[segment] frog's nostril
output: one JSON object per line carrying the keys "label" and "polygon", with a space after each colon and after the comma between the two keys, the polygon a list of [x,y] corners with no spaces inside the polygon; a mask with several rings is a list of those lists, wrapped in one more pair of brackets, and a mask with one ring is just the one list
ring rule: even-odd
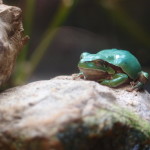
{"label": "frog's nostril", "polygon": [[84,57],[81,55],[80,58],[81,59]]}

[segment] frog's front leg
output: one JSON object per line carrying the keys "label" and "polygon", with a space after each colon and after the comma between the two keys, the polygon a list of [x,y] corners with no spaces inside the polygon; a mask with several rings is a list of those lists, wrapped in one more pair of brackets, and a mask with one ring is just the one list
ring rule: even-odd
{"label": "frog's front leg", "polygon": [[109,80],[105,80],[105,79],[101,82],[100,83],[100,84],[105,85],[111,87],[116,87],[123,84],[124,83],[128,80],[128,76],[126,74],[122,73],[118,73],[116,74],[115,74],[111,77],[113,78]]}
{"label": "frog's front leg", "polygon": [[84,72],[81,72],[78,74],[78,78],[85,79],[86,78],[83,73]]}
{"label": "frog's front leg", "polygon": [[74,80],[79,79],[85,79],[85,77],[83,73],[81,72],[77,74],[73,74],[73,78]]}

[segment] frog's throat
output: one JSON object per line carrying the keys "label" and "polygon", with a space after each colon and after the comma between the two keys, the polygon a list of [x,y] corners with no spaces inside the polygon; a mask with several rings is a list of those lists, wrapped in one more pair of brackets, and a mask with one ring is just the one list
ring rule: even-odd
{"label": "frog's throat", "polygon": [[97,69],[89,68],[79,68],[80,72],[84,75],[86,79],[91,80],[98,81],[100,79],[106,78],[107,75],[108,77],[108,73],[105,71]]}
{"label": "frog's throat", "polygon": [[97,76],[103,76],[108,74],[106,71],[97,69],[89,68],[79,68],[80,72],[81,72],[86,76],[94,76],[92,77]]}

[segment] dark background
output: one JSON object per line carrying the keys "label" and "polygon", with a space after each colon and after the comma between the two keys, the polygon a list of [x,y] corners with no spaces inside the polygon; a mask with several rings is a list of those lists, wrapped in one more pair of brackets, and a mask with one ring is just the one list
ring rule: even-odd
{"label": "dark background", "polygon": [[[52,42],[46,52],[44,56],[36,69],[30,80],[48,79],[57,75],[68,75],[73,73],[78,72],[77,64],[79,60],[80,54],[85,51],[93,53],[103,49],[114,48],[129,50],[131,52],[138,58],[143,67],[144,71],[149,71],[150,59],[150,1],[146,0],[82,0],[74,1],[76,3],[70,12],[67,18],[59,28],[59,30],[53,38]],[[35,15],[33,19],[33,25],[28,54],[28,58],[30,58],[30,53],[31,55],[40,41],[44,32],[48,26],[54,16],[59,4],[62,0],[36,0],[36,4]],[[25,9],[26,0],[4,0],[4,3],[21,7],[24,13]]]}

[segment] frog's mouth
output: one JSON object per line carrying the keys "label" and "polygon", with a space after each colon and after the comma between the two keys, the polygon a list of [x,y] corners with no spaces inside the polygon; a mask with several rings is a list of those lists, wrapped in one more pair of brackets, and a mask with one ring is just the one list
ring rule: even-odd
{"label": "frog's mouth", "polygon": [[108,74],[107,72],[101,70],[90,68],[85,68],[79,67],[79,69],[84,75],[86,79],[91,80],[95,80],[96,81],[102,79],[107,78]]}

